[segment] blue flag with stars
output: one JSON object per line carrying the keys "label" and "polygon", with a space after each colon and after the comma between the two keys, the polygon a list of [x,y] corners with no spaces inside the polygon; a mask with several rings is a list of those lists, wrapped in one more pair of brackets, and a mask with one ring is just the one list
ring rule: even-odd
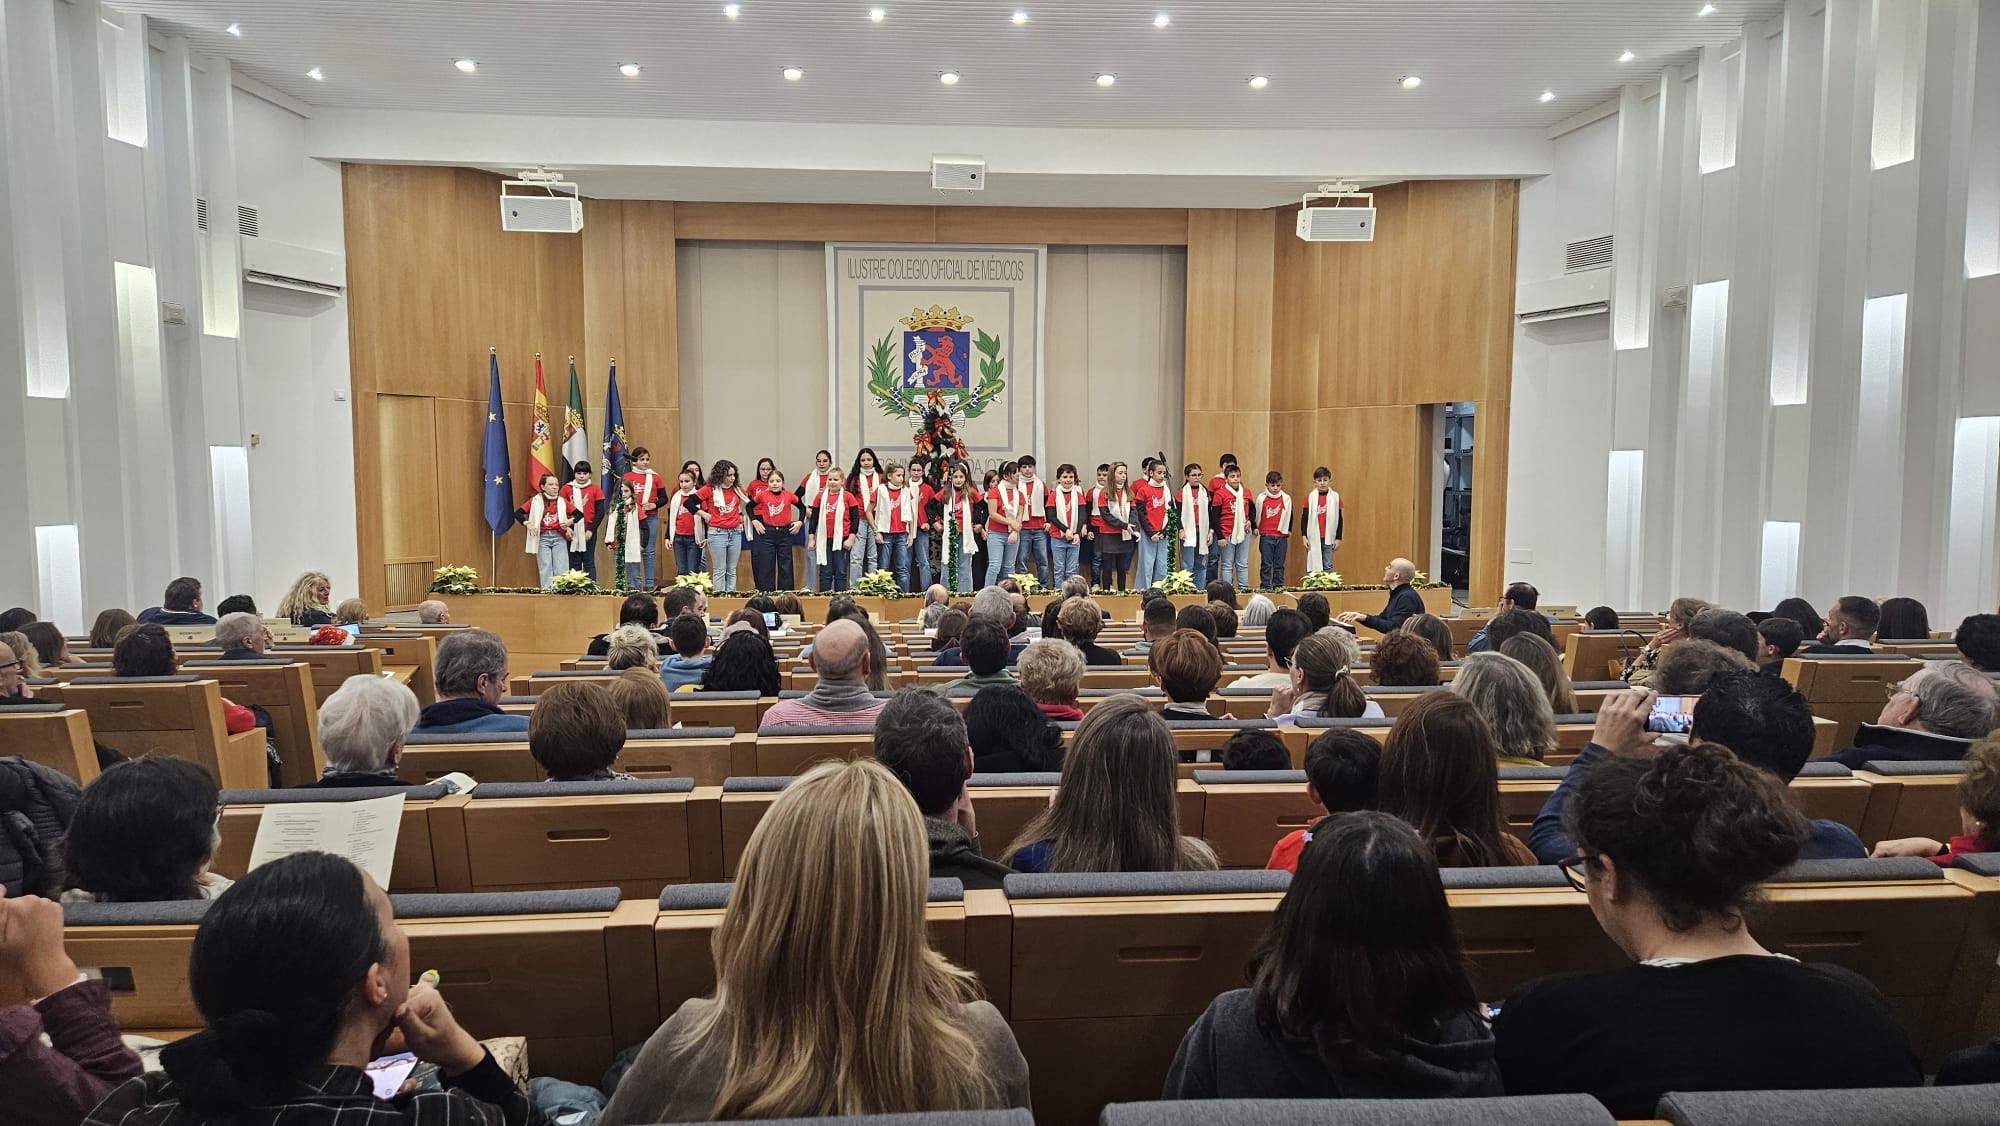
{"label": "blue flag with stars", "polygon": [[488,415],[485,426],[482,461],[485,519],[495,536],[506,531],[513,523],[514,500],[512,494],[508,445],[500,387],[497,353],[490,353],[490,385]]}
{"label": "blue flag with stars", "polygon": [[616,382],[615,360],[611,365],[608,378],[601,462],[602,482],[600,486],[608,503],[615,503],[619,495],[617,488],[618,482],[630,468],[622,406]]}

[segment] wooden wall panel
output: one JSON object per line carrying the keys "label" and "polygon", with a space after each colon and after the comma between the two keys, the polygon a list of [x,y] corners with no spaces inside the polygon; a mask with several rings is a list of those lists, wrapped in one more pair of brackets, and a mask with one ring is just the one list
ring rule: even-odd
{"label": "wooden wall panel", "polygon": [[1234,349],[1237,242],[1234,212],[1217,210],[1190,210],[1186,315],[1185,392],[1188,412],[1231,410],[1236,399],[1232,382]]}
{"label": "wooden wall panel", "polygon": [[435,482],[438,478],[438,453],[434,439],[436,434],[435,399],[428,396],[379,395],[378,400],[380,442],[384,448],[395,451],[399,472],[381,477],[378,495],[381,509],[383,556],[385,563],[429,562],[438,559],[438,497],[434,487],[409,487],[409,482]]}
{"label": "wooden wall panel", "polygon": [[1346,527],[1342,547],[1336,554],[1335,567],[1350,583],[1378,582],[1382,567],[1391,559],[1417,551],[1422,500],[1414,489],[1428,446],[1422,431],[1422,408],[1412,405],[1378,407],[1328,408],[1316,412],[1314,434],[1320,448],[1334,452],[1335,486],[1343,495]]}
{"label": "wooden wall panel", "polygon": [[683,202],[676,205],[679,237],[694,240],[807,241],[876,241],[896,243],[925,243],[937,241],[934,208],[881,205],[817,205]]}
{"label": "wooden wall panel", "polygon": [[935,208],[935,241],[942,243],[998,242],[1002,243],[1104,246],[1124,245],[1153,246],[1186,245],[1190,231],[1187,210],[1151,209],[963,207],[943,206]]}
{"label": "wooden wall panel", "polygon": [[1233,393],[1230,405],[1239,410],[1266,411],[1271,409],[1273,301],[1274,213],[1267,211],[1234,212],[1236,249],[1234,258],[1233,313],[1230,383]]}

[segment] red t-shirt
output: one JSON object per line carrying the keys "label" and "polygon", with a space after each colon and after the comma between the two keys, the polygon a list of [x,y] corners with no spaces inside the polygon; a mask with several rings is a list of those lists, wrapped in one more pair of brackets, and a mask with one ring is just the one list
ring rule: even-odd
{"label": "red t-shirt", "polygon": [[1288,530],[1283,525],[1285,498],[1262,493],[1257,497],[1256,521],[1258,534],[1279,536],[1288,535]]}
{"label": "red t-shirt", "polygon": [[[898,534],[910,531],[915,522],[906,522],[903,518],[901,500],[903,494],[908,493],[916,498],[915,521],[922,521],[922,500],[920,492],[913,491],[908,484],[899,488],[884,485],[877,491],[876,498],[885,511],[886,523],[875,530],[880,532]],[[876,505],[870,505],[870,516],[875,514]]]}
{"label": "red t-shirt", "polygon": [[698,490],[705,521],[710,528],[727,530],[742,526],[744,501],[742,496],[733,489],[719,489],[706,485]]}
{"label": "red t-shirt", "polygon": [[635,495],[640,506],[642,518],[654,515],[654,509],[663,502],[663,498],[674,491],[675,486],[656,472],[646,473],[632,470],[623,475],[624,480],[632,483]]}
{"label": "red t-shirt", "polygon": [[1296,874],[1298,862],[1306,839],[1307,830],[1295,830],[1283,838],[1275,845],[1266,865],[1267,870],[1280,870]]}
{"label": "red t-shirt", "polygon": [[788,527],[797,518],[793,514],[797,504],[795,496],[790,491],[761,489],[754,502],[755,512],[754,518],[768,527]]}
{"label": "red t-shirt", "polygon": [[1023,530],[1038,530],[1047,528],[1046,509],[1049,491],[1047,484],[1038,478],[1031,483],[1022,483],[1018,487],[1024,499],[1023,519]]}
{"label": "red t-shirt", "polygon": [[1130,486],[1134,501],[1145,506],[1145,527],[1155,532],[1163,533],[1166,526],[1166,506],[1172,494],[1171,488],[1163,483],[1156,484],[1149,479],[1144,479]]}
{"label": "red t-shirt", "polygon": [[988,532],[1006,533],[1014,530],[1005,522],[1012,509],[1018,508],[1020,492],[1018,486],[999,480],[985,496],[989,509]]}
{"label": "red t-shirt", "polygon": [[[1214,506],[1220,510],[1220,526],[1221,534],[1226,537],[1233,536],[1235,530],[1234,515],[1234,499],[1230,494],[1226,481],[1215,489],[1212,494]],[[1254,509],[1255,500],[1245,488],[1243,500],[1246,516]]]}
{"label": "red t-shirt", "polygon": [[[845,516],[834,534],[838,540],[854,533],[857,525],[863,514],[861,503],[853,493],[846,493]],[[821,526],[825,526],[826,521],[833,519],[835,509],[839,506],[841,494],[837,490],[827,489],[819,496],[815,507],[819,510]]]}

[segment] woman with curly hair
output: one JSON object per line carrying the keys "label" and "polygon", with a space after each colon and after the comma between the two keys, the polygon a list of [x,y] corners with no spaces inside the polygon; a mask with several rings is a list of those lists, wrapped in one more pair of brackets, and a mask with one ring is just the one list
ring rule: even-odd
{"label": "woman with curly hair", "polygon": [[329,605],[330,581],[324,573],[309,571],[299,575],[277,607],[277,616],[287,619],[295,626],[316,626],[334,624],[333,614]]}

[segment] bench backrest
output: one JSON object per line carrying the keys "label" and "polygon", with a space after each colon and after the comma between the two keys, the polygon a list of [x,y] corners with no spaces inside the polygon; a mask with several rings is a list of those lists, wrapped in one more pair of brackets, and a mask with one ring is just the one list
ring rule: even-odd
{"label": "bench backrest", "polygon": [[311,666],[301,661],[279,664],[250,661],[214,661],[185,664],[184,669],[218,681],[222,697],[240,705],[261,707],[271,718],[270,737],[282,760],[283,781],[288,785],[301,785],[318,780],[326,764],[317,734],[318,698],[311,677]]}
{"label": "bench backrest", "polygon": [[126,680],[76,681],[64,687],[64,702],[87,712],[94,739],[131,757],[154,753],[189,759],[208,767],[223,788],[254,788],[270,782],[262,732],[255,729],[233,736],[227,732],[217,680],[173,677]]}
{"label": "bench backrest", "polygon": [[64,774],[85,786],[97,776],[99,769],[87,713],[78,708],[52,704],[47,708],[0,708],[0,753],[21,756]]}
{"label": "bench backrest", "polygon": [[341,646],[281,646],[272,647],[270,654],[303,662],[309,666],[317,705],[322,703],[350,677],[360,675],[379,676],[384,668],[381,650],[359,645]]}

